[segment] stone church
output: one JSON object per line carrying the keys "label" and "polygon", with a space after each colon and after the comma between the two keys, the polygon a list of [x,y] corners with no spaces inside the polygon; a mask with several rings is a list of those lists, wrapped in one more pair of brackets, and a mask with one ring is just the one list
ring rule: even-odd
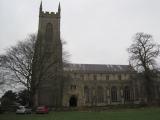
{"label": "stone church", "polygon": [[[57,106],[70,107],[95,106],[103,106],[121,104],[138,104],[142,101],[144,97],[143,92],[143,87],[139,85],[141,84],[140,81],[136,76],[136,73],[130,65],[120,65],[86,64],[63,64],[62,55],[62,45],[60,37],[60,26],[61,12],[60,3],[58,8],[58,12],[44,12],[42,9],[42,4],[41,2],[39,13],[39,20],[38,35],[35,47],[35,52],[33,60],[33,64],[32,83],[35,87],[35,91],[34,102],[35,106],[42,105],[47,105],[53,107]],[[160,94],[159,86],[157,86],[157,90],[155,90],[156,96],[158,99]],[[154,85],[158,85],[159,83],[157,80]]]}

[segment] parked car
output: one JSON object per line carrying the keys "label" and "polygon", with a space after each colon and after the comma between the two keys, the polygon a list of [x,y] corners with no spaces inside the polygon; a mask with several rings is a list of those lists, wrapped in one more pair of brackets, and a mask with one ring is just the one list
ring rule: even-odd
{"label": "parked car", "polygon": [[31,114],[32,113],[31,109],[24,106],[19,106],[17,110],[16,109],[16,114]]}
{"label": "parked car", "polygon": [[45,114],[49,113],[49,108],[46,106],[40,106],[36,108],[36,113],[39,114]]}

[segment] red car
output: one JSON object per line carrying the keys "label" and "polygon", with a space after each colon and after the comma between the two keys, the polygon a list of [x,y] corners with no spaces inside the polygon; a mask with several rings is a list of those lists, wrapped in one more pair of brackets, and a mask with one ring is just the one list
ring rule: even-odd
{"label": "red car", "polygon": [[47,114],[49,112],[49,108],[46,106],[39,106],[38,108],[37,106],[36,113],[39,114]]}

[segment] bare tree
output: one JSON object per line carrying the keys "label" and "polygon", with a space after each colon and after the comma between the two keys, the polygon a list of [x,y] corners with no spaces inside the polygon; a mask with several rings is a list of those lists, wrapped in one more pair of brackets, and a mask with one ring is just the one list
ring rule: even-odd
{"label": "bare tree", "polygon": [[152,70],[156,67],[154,67],[156,64],[156,58],[159,56],[160,52],[160,47],[158,43],[157,45],[154,41],[152,36],[148,34],[142,33],[136,33],[132,44],[131,45],[128,49],[128,51],[130,54],[130,58],[129,60],[131,65],[139,72],[143,74],[144,79],[143,83],[147,100],[149,103],[153,97],[152,89],[153,85],[152,76]]}
{"label": "bare tree", "polygon": [[8,81],[9,81],[13,83],[18,83],[24,86],[29,90],[30,90],[30,85],[31,79],[30,77],[31,73],[31,69],[32,69],[30,65],[32,61],[33,52],[34,42],[36,38],[36,36],[34,35],[30,35],[26,40],[22,42],[18,42],[18,44],[17,45],[12,47],[8,49],[7,48],[6,54],[0,56],[0,61],[2,65],[1,67],[10,74],[5,75],[7,79],[5,80]]}
{"label": "bare tree", "polygon": [[[13,46],[8,49],[7,50],[5,54],[0,56],[1,70],[4,69],[3,71],[2,71],[5,78],[5,82],[4,84],[8,83],[7,87],[8,86],[10,85],[10,87],[13,86],[23,87],[29,91],[31,90],[31,82],[32,66],[32,62],[34,51],[34,47],[36,39],[36,35],[35,34],[31,34],[23,41],[18,42],[15,46]],[[29,94],[28,96],[30,96]]]}
{"label": "bare tree", "polygon": [[6,77],[11,74],[7,71],[9,70],[4,69],[6,68],[0,67],[0,95],[3,95],[7,89],[8,88],[13,89],[11,88],[15,88],[12,83],[14,82],[10,81],[10,78]]}
{"label": "bare tree", "polygon": [[5,82],[3,73],[1,71],[0,76],[0,95],[3,94],[4,90]]}
{"label": "bare tree", "polygon": [[[32,74],[32,65],[35,49],[35,44],[37,39],[37,35],[35,34],[31,34],[23,41],[18,42],[15,46],[13,46],[8,49],[7,50],[5,54],[1,55],[0,56],[0,74],[3,76],[0,76],[4,79],[1,79],[0,84],[1,87],[6,86],[6,85],[11,87],[12,86],[21,86],[28,90],[30,94],[29,96],[31,99],[32,89],[31,91],[32,83],[33,81],[31,80]],[[51,65],[48,65],[48,67],[45,66],[45,69],[42,68],[44,67],[43,65],[39,65],[40,75],[39,74],[40,79],[42,78],[43,74],[45,74]],[[68,52],[64,50],[63,53],[63,63],[67,63],[68,61],[69,56]],[[44,58],[40,58],[41,62],[44,62],[43,59]],[[66,44],[66,42],[62,42],[62,44]],[[52,64],[54,64],[55,61],[54,60]],[[38,87],[38,83],[36,83],[37,85]],[[49,76],[50,77],[54,75]]]}
{"label": "bare tree", "polygon": [[0,58],[1,66],[10,74],[7,74],[7,79],[9,79],[13,82],[14,81],[15,83],[19,83],[24,86],[30,91],[31,77],[32,72],[32,68],[31,63],[32,65],[32,60],[34,52],[34,44],[36,40],[36,35],[34,34],[30,35],[29,36],[25,41],[19,41],[17,45],[12,47],[8,49],[7,48],[6,54],[0,56]]}

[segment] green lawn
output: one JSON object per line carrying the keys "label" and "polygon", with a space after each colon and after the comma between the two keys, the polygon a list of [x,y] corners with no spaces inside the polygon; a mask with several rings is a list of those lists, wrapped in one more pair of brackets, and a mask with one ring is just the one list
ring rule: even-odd
{"label": "green lawn", "polygon": [[160,108],[147,108],[143,109],[133,109],[115,110],[110,111],[96,112],[77,112],[79,111],[71,112],[50,112],[49,114],[43,115],[32,114],[30,115],[17,115],[13,113],[10,113],[0,114],[0,120],[160,120]]}

